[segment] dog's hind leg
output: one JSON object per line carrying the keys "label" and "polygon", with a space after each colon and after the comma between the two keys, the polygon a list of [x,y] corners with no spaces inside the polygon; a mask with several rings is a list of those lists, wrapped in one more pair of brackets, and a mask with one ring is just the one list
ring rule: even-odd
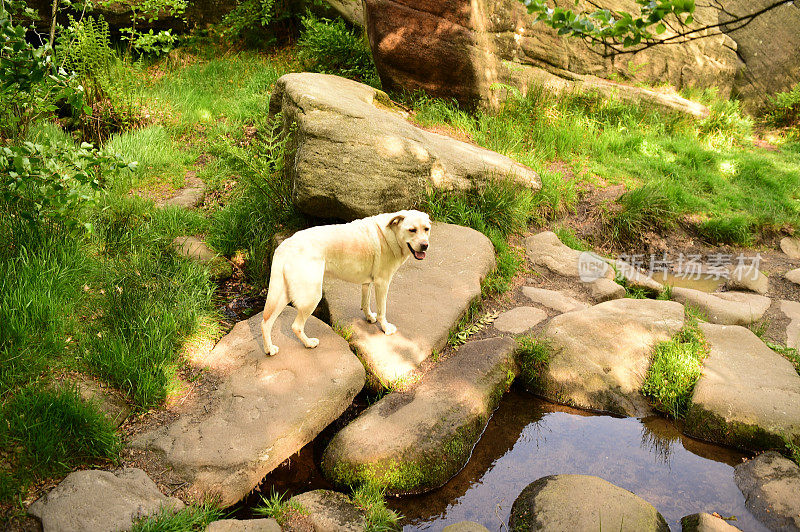
{"label": "dog's hind leg", "polygon": [[361,308],[364,313],[366,321],[370,323],[375,323],[377,318],[377,314],[371,311],[370,304],[370,291],[371,283],[362,283],[362,289]]}
{"label": "dog's hind leg", "polygon": [[292,325],[292,330],[304,345],[308,348],[313,348],[319,346],[319,339],[306,336],[304,329],[306,321],[316,308],[322,296],[322,284],[324,272],[324,262],[313,261],[301,265],[296,265],[287,272],[287,282],[293,304],[297,310],[297,315]]}
{"label": "dog's hind leg", "polygon": [[267,299],[265,303],[262,322],[263,350],[270,356],[276,355],[279,351],[279,347],[272,343],[271,332],[275,321],[289,302],[286,283],[283,273],[283,263],[275,256],[273,260]]}

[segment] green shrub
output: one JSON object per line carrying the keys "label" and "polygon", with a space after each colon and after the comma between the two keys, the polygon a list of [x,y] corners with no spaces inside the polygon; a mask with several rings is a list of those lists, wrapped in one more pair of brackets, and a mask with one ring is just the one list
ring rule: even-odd
{"label": "green shrub", "polygon": [[687,321],[683,328],[671,339],[656,346],[649,369],[641,392],[652,399],[655,408],[676,419],[684,418],[689,406],[694,387],[702,372],[702,361],[708,353],[708,349],[695,317],[687,313]]}
{"label": "green shrub", "polygon": [[772,109],[768,114],[769,120],[773,125],[781,127],[785,126],[800,125],[800,83],[797,83],[791,90],[775,94],[771,99]]}
{"label": "green shrub", "polygon": [[648,184],[627,192],[617,200],[619,207],[617,211],[610,214],[609,221],[612,240],[618,243],[627,243],[636,242],[645,232],[662,230],[672,228],[678,216],[677,208],[673,200],[666,195],[657,184]]}
{"label": "green shrub", "polygon": [[516,339],[517,345],[517,356],[520,367],[520,375],[527,386],[534,390],[540,386],[542,372],[549,362],[552,350],[552,346],[545,340],[531,336],[521,336]]}
{"label": "green shrub", "polygon": [[317,17],[312,14],[308,14],[301,19],[303,27],[298,44],[298,56],[309,70],[348,77],[376,87],[380,86],[379,80],[368,43],[358,34],[358,30],[350,30],[342,19],[331,20]]}
{"label": "green shrub", "polygon": [[700,121],[698,129],[701,137],[715,137],[728,143],[735,142],[743,143],[752,137],[753,122],[751,118],[741,112],[739,100],[721,99],[714,93],[708,106],[710,114]]}
{"label": "green shrub", "polygon": [[273,46],[293,35],[295,31],[295,21],[300,15],[303,8],[302,3],[289,0],[239,0],[235,8],[227,15],[223,19],[219,25],[224,35],[241,38],[251,45],[258,45],[262,47]]}

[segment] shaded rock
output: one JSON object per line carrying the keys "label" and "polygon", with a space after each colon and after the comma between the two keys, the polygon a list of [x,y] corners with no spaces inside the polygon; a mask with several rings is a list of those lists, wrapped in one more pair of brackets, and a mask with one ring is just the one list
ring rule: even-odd
{"label": "shaded rock", "polygon": [[366,524],[364,516],[347,496],[338,492],[320,489],[300,494],[293,497],[289,501],[300,504],[307,513],[305,517],[312,525],[314,530],[330,532],[359,532],[365,530]]}
{"label": "shaded rock", "polygon": [[433,223],[430,235],[430,247],[423,261],[409,260],[397,271],[388,292],[387,319],[399,329],[392,335],[385,335],[377,324],[366,322],[360,306],[361,290],[359,286],[330,277],[326,278],[323,287],[323,314],[327,314],[327,321],[351,332],[349,342],[368,370],[368,386],[375,390],[388,386],[413,370],[435,350],[441,350],[446,344],[449,332],[466,311],[471,301],[481,295],[480,281],[495,267],[494,249],[488,238],[473,229],[449,224]]}
{"label": "shaded rock", "polygon": [[731,525],[725,520],[707,513],[698,513],[686,516],[681,519],[682,532],[732,532],[740,529]]}
{"label": "shaded rock", "polygon": [[604,411],[631,416],[642,416],[652,411],[640,391],[649,365],[652,351],[656,344],[669,339],[683,326],[684,318],[683,306],[674,302],[640,299],[620,299],[599,304],[584,310],[573,311],[556,317],[550,321],[542,335],[551,347],[550,361],[535,380],[540,384],[536,392],[552,400],[581,408]]}
{"label": "shaded rock", "polygon": [[800,285],[800,268],[797,268],[786,273],[784,276],[786,279],[796,284]]}
{"label": "shaded rock", "polygon": [[265,475],[309,442],[346,409],[364,384],[364,369],[344,340],[318,319],[311,317],[306,326],[307,333],[320,339],[319,347],[307,350],[290,330],[296,311],[290,307],[283,311],[273,329],[273,339],[282,347],[279,355],[270,358],[263,352],[261,328],[262,313],[240,322],[201,360],[192,361],[205,367],[221,380],[218,386],[206,397],[192,405],[174,422],[136,437],[130,444],[134,447],[148,450],[190,485],[187,491],[194,496],[218,496],[223,507],[236,503],[258,484]]}
{"label": "shaded rock", "polygon": [[364,26],[364,10],[361,2],[357,0],[325,0],[325,2],[338,12],[342,17],[351,23],[360,26]]}
{"label": "shaded rock", "polygon": [[672,299],[685,305],[694,307],[700,310],[711,323],[730,325],[748,325],[757,321],[764,315],[771,303],[770,299],[761,295],[739,292],[727,292],[711,294],[699,290],[677,287],[673,287],[672,292]]}
{"label": "shaded rock", "polygon": [[795,463],[776,452],[767,452],[736,466],[734,472],[737,485],[744,495],[747,508],[763,523],[772,530],[800,530],[800,469]]}
{"label": "shaded rock", "polygon": [[784,237],[780,242],[780,247],[782,251],[792,259],[800,259],[800,238],[794,237]]}
{"label": "shaded rock", "polygon": [[82,376],[74,382],[78,391],[82,398],[87,401],[94,402],[103,413],[117,426],[121,425],[130,414],[131,409],[127,402],[121,394],[107,387],[103,387],[91,379]]}
{"label": "shaded rock", "polygon": [[790,319],[790,323],[787,325],[786,334],[787,338],[786,343],[787,347],[796,349],[800,349],[800,302],[781,300],[780,305],[781,311]]}
{"label": "shaded rock", "polygon": [[129,530],[136,519],[159,512],[162,507],[177,510],[183,508],[183,502],[175,498],[167,497],[161,493],[154,482],[141,469],[125,468],[114,472],[95,470],[86,470],[70,473],[59,485],[30,506],[28,512],[41,520],[45,532],[53,531],[66,532],[82,532],[94,530],[117,531]]}
{"label": "shaded rock", "polygon": [[581,283],[589,289],[594,299],[600,302],[624,297],[625,292],[624,288],[614,282],[614,271],[604,259],[593,253],[577,251],[563,244],[555,233],[546,231],[528,237],[525,241],[525,246],[528,257],[534,265],[544,267],[556,274],[573,279],[577,283]]}
{"label": "shaded rock", "polygon": [[522,293],[532,301],[547,308],[563,313],[588,308],[588,304],[573,298],[557,291],[531,287],[522,287]]}
{"label": "shaded rock", "polygon": [[547,318],[547,313],[539,309],[532,307],[518,307],[501,314],[493,323],[494,327],[499,331],[514,334],[521,334],[531,329]]}
{"label": "shaded rock", "polygon": [[704,362],[703,373],[695,387],[685,423],[686,434],[705,440],[750,450],[783,448],[783,435],[800,441],[800,378],[790,362],[770,349],[749,329],[738,326],[727,326],[702,323],[700,327],[711,350]]}
{"label": "shaded rock", "polygon": [[277,82],[270,100],[270,115],[281,114],[285,131],[293,131],[287,158],[294,163],[285,166],[293,185],[293,201],[300,210],[313,216],[349,220],[414,207],[427,188],[468,189],[484,185],[493,179],[507,176],[535,190],[542,188],[539,176],[532,170],[500,154],[438,134],[429,132],[412,125],[384,93],[366,85],[336,76],[311,73],[296,73],[282,76]]}
{"label": "shaded rock", "polygon": [[746,265],[738,265],[732,271],[726,284],[726,288],[734,290],[746,290],[760,294],[767,294],[769,287],[769,282],[767,276],[760,272],[757,266],[756,267],[755,263]]}
{"label": "shaded rock", "polygon": [[625,280],[629,286],[651,292],[659,295],[663,290],[664,286],[640,269],[622,260],[618,259],[612,262],[616,271],[617,275]]}
{"label": "shaded rock", "polygon": [[526,487],[516,499],[512,507],[509,525],[510,530],[540,530],[544,531],[597,530],[602,525],[602,529],[636,532],[653,531],[668,531],[669,527],[663,517],[651,504],[629,491],[614,485],[598,477],[585,475],[551,475],[539,479]]}
{"label": "shaded rock", "polygon": [[323,454],[322,469],[327,479],[338,485],[355,485],[367,481],[376,482],[392,494],[425,492],[443,485],[463,467],[499,401],[517,374],[517,367],[514,356],[515,342],[509,338],[492,338],[466,343],[454,354],[426,373],[421,383],[405,392],[392,392],[366,410],[333,438]]}
{"label": "shaded rock", "polygon": [[482,525],[475,522],[469,521],[463,521],[444,527],[441,532],[489,532],[487,528]]}
{"label": "shaded rock", "polygon": [[172,246],[176,253],[184,257],[198,262],[207,266],[210,274],[213,278],[221,280],[229,278],[233,272],[233,266],[226,258],[215,253],[201,240],[193,236],[176,237],[173,241]]}
{"label": "shaded rock", "polygon": [[247,520],[225,519],[211,522],[206,529],[206,532],[281,532],[282,528],[275,519],[269,518],[265,519],[255,519]]}

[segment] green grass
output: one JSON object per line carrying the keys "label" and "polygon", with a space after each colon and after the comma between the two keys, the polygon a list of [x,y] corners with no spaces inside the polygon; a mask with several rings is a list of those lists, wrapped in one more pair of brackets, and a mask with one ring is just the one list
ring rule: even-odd
{"label": "green grass", "polygon": [[591,251],[590,246],[579,238],[572,229],[565,227],[557,227],[552,230],[558,237],[561,242],[572,249],[579,251]]}
{"label": "green grass", "polygon": [[194,162],[197,156],[180,148],[179,140],[164,127],[159,124],[113,135],[106,145],[107,149],[124,155],[127,160],[132,160],[138,163],[135,171],[127,175],[124,180],[112,185],[126,191],[132,188],[161,183],[170,183],[175,189],[183,186],[185,172]]}
{"label": "green grass", "polygon": [[517,345],[516,353],[520,367],[520,375],[527,386],[534,390],[539,387],[542,372],[549,362],[552,350],[552,346],[547,341],[543,339],[531,336],[521,336],[516,339]]}
{"label": "green grass", "polygon": [[205,504],[188,506],[178,511],[163,508],[157,514],[138,520],[131,529],[131,532],[203,532],[210,523],[221,518],[224,513],[213,505]]}
{"label": "green grass", "polygon": [[279,494],[273,489],[269,497],[261,496],[261,503],[252,510],[254,514],[275,519],[281,525],[286,524],[294,513],[301,515],[308,513],[299,503],[290,501],[285,494]]}
{"label": "green grass", "polygon": [[685,326],[671,339],[656,346],[652,357],[652,361],[642,388],[642,393],[651,399],[655,408],[676,419],[680,419],[684,417],[688,409],[694,387],[702,372],[702,361],[708,353],[708,349],[695,317],[687,313]]}
{"label": "green grass", "polygon": [[353,490],[351,498],[356,507],[364,513],[366,523],[365,532],[388,532],[400,529],[399,525],[399,521],[403,517],[386,507],[385,498],[385,491],[375,484],[369,483],[363,483]]}

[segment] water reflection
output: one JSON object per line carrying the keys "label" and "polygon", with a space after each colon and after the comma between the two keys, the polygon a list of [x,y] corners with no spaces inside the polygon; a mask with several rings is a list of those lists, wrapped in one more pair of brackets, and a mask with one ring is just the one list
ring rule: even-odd
{"label": "water reflection", "polygon": [[464,520],[477,521],[491,530],[503,530],[514,500],[527,484],[545,475],[571,473],[595,475],[635,493],[655,506],[666,518],[673,530],[680,530],[679,520],[682,516],[701,511],[716,512],[724,516],[736,515],[738,519],[734,524],[744,530],[765,530],[744,507],[744,499],[734,482],[732,466],[740,462],[744,454],[684,437],[672,423],[660,418],[635,419],[593,415],[542,401],[524,392],[512,391],[504,400],[492,419],[466,467],[444,487],[428,494],[391,500],[390,505],[407,516],[405,530],[439,530],[448,524]]}

